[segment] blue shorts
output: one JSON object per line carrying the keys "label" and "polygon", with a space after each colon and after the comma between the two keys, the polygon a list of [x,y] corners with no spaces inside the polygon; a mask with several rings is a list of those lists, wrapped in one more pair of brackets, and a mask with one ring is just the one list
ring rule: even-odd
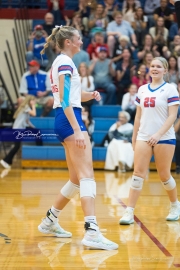
{"label": "blue shorts", "polygon": [[162,140],[157,143],[158,144],[167,144],[176,145],[176,139],[170,139],[168,140]]}
{"label": "blue shorts", "polygon": [[[64,142],[64,139],[74,134],[74,132],[62,108],[63,107],[59,107],[55,109],[55,121],[54,128],[55,132],[58,136],[58,139],[61,141],[59,142]],[[76,118],[80,127],[81,131],[87,131],[86,127],[83,121],[82,122],[81,112],[81,108],[78,108],[74,107],[73,110]]]}

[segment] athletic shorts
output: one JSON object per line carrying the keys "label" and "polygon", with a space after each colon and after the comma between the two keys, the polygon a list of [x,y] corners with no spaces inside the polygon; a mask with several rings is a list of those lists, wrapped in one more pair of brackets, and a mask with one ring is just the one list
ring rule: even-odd
{"label": "athletic shorts", "polygon": [[[74,132],[62,108],[63,107],[59,107],[55,109],[55,121],[54,128],[55,132],[58,136],[58,139],[61,141],[59,142],[64,142],[64,138],[65,139],[70,136],[74,134]],[[83,121],[82,122],[81,112],[81,108],[74,107],[73,110],[78,123],[80,127],[81,131],[87,131],[86,127]]]}
{"label": "athletic shorts", "polygon": [[[165,144],[176,145],[176,139],[171,139],[167,140],[161,140],[156,144]],[[136,140],[141,141],[141,139],[138,139]],[[144,141],[143,139],[142,141]]]}

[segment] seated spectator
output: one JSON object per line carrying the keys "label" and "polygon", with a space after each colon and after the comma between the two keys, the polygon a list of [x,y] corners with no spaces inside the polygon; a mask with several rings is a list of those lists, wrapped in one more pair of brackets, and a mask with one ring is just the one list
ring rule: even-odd
{"label": "seated spectator", "polygon": [[100,4],[98,4],[96,8],[96,9],[95,13],[92,13],[89,18],[89,24],[88,22],[89,28],[89,30],[92,36],[96,33],[98,32],[102,32],[105,36],[106,28],[108,23],[108,19],[104,12],[104,6]]}
{"label": "seated spectator", "polygon": [[130,115],[131,116],[131,120],[134,121],[136,112],[136,106],[134,102],[135,102],[136,96],[138,89],[137,85],[135,84],[131,84],[127,93],[123,95],[122,104],[121,106],[123,111],[127,111]]}
{"label": "seated spectator", "polygon": [[126,3],[126,7],[123,8],[122,12],[123,16],[123,20],[125,20],[129,22],[131,25],[132,18],[134,18],[135,12],[137,8],[135,0],[129,0],[125,1]]}
{"label": "seated spectator", "polygon": [[159,52],[157,51],[155,46],[154,43],[152,36],[150,34],[146,34],[144,38],[143,46],[137,54],[138,58],[140,61],[144,58],[146,54],[150,52],[151,54],[152,52],[154,57],[160,56]]}
{"label": "seated spectator", "polygon": [[52,64],[57,56],[59,55],[61,51],[60,50],[59,46],[53,41],[51,41],[49,46],[45,49],[45,53],[48,59],[48,65],[46,66],[46,70],[47,72],[51,69],[52,65]]}
{"label": "seated spectator", "polygon": [[[141,7],[141,1],[137,0],[133,0],[131,1],[136,4],[135,5],[136,8]],[[123,0],[122,10],[127,8],[128,5],[128,1],[127,0]]]}
{"label": "seated spectator", "polygon": [[135,32],[136,38],[139,46],[142,46],[142,42],[144,39],[145,35],[147,31],[146,29],[147,27],[147,23],[148,19],[147,16],[145,16],[142,8],[140,7],[138,8],[137,8],[135,12],[134,17],[131,18],[131,24]]}
{"label": "seated spectator", "polygon": [[119,167],[119,171],[124,172],[127,170],[125,169],[131,169],[133,165],[134,158],[134,154],[131,141],[132,141],[133,126],[130,122],[129,124],[130,117],[129,113],[124,111],[120,111],[118,115],[118,121],[110,127],[109,132],[108,134],[111,140],[107,148],[106,158],[105,163],[105,169],[111,170],[115,170],[116,167]]}
{"label": "seated spectator", "polygon": [[121,105],[123,95],[126,93],[131,83],[131,79],[133,70],[134,70],[135,66],[133,66],[132,58],[131,57],[131,53],[128,49],[124,49],[122,55],[122,59],[118,62],[116,67],[117,75],[118,90],[117,95],[117,104]]}
{"label": "seated spectator", "polygon": [[113,55],[114,47],[117,39],[122,35],[128,36],[131,40],[133,44],[133,45],[137,46],[137,42],[136,37],[134,33],[134,31],[129,22],[123,20],[122,14],[120,11],[116,11],[114,14],[114,21],[110,22],[107,27],[108,44],[110,57],[114,56]]}
{"label": "seated spectator", "polygon": [[132,77],[132,83],[136,85],[138,88],[143,85],[149,83],[148,79],[147,81],[146,66],[143,64],[141,64],[140,67],[139,67],[136,75]]}
{"label": "seated spectator", "polygon": [[46,43],[47,34],[43,29],[42,25],[38,25],[34,27],[34,30],[30,36],[29,40],[27,44],[26,60],[27,62],[28,63],[33,60],[39,61],[38,62],[43,69],[45,69],[48,63],[48,60],[46,55],[44,53],[43,59],[42,61],[42,57],[40,53],[43,48],[44,48],[44,44]]}
{"label": "seated spectator", "polygon": [[[82,91],[89,92],[91,92],[95,90],[94,82],[94,78],[90,75],[89,74],[89,69],[87,65],[85,64],[87,63],[81,63],[79,66],[79,73],[81,81],[81,87]],[[93,100],[90,100],[90,101],[83,103],[82,102],[82,106],[86,105],[87,106],[91,106],[93,104]]]}
{"label": "seated spectator", "polygon": [[175,151],[176,167],[176,173],[179,174],[180,174],[180,118],[179,116],[175,123],[174,127],[176,135],[176,146]]}
{"label": "seated spectator", "polygon": [[154,19],[154,15],[153,17],[155,9],[159,7],[160,5],[160,0],[145,0],[144,11],[148,18],[148,30],[151,27],[153,27],[155,23]]}
{"label": "seated spectator", "polygon": [[95,121],[92,119],[89,108],[87,106],[83,106],[82,109],[82,119],[87,129],[88,134],[90,138],[92,145],[93,147],[94,145],[94,141],[93,143],[92,135],[94,131],[95,125]]}
{"label": "seated spectator", "polygon": [[105,12],[109,22],[110,22],[115,19],[113,19],[113,14],[118,8],[118,2],[115,0],[102,0],[104,1],[100,1],[101,5],[102,3],[105,8]]}
{"label": "seated spectator", "polygon": [[168,60],[169,68],[169,73],[168,71],[169,79],[169,83],[173,83],[177,85],[179,81],[179,72],[178,68],[177,59],[175,56],[171,56]]}
{"label": "seated spectator", "polygon": [[129,49],[131,52],[130,42],[129,37],[125,36],[122,35],[118,40],[118,42],[116,42],[114,49],[112,61],[114,62],[118,62],[122,57],[123,50],[125,49]]}
{"label": "seated spectator", "polygon": [[104,104],[112,104],[112,101],[116,91],[116,88],[113,82],[113,78],[115,75],[115,66],[110,59],[107,58],[107,51],[106,47],[99,47],[98,50],[99,50],[98,54],[98,58],[97,58],[94,56],[90,63],[89,70],[90,70],[90,74],[92,74],[94,78],[95,88],[96,89],[101,89],[105,90],[107,94],[105,100],[104,99]]}
{"label": "seated spectator", "polygon": [[144,57],[143,62],[143,63],[146,67],[146,79],[149,81],[151,81],[151,78],[149,73],[150,69],[150,66],[152,61],[154,57],[153,53],[151,52],[147,52]]}
{"label": "seated spectator", "polygon": [[51,87],[49,77],[47,73],[41,70],[40,71],[40,66],[38,62],[34,60],[32,60],[32,61],[28,63],[29,67],[29,71],[25,73],[22,77],[20,85],[20,89],[19,91],[21,95],[25,96],[29,95],[33,95],[36,99],[36,103],[44,106],[44,109],[41,116],[45,116],[49,113],[53,106],[53,97],[48,95],[51,93]]}
{"label": "seated spectator", "polygon": [[75,12],[73,15],[72,19],[70,19],[66,16],[64,16],[66,22],[66,26],[71,26],[78,30],[82,38],[85,34],[85,27],[82,22],[81,13],[79,12]]}
{"label": "seated spectator", "polygon": [[77,69],[79,69],[79,65],[83,62],[86,63],[87,66],[89,66],[89,60],[90,62],[89,55],[86,51],[85,51],[81,49],[80,52],[76,53],[73,57],[72,59]]}
{"label": "seated spectator", "polygon": [[61,10],[65,9],[64,8],[64,0],[47,0],[48,10],[48,11],[52,13],[54,17],[54,24],[56,25],[60,25],[61,23],[61,21],[63,18]]}
{"label": "seated spectator", "polygon": [[107,44],[104,43],[104,36],[101,32],[97,32],[92,39],[92,42],[88,45],[87,50],[88,54],[89,52],[90,59],[92,59],[92,57],[94,54],[97,58],[98,53],[97,51],[98,47],[106,47],[108,53],[108,48]]}
{"label": "seated spectator", "polygon": [[169,29],[171,25],[174,20],[174,18],[171,8],[168,7],[168,0],[161,0],[160,2],[160,6],[154,10],[154,20],[157,21],[159,17],[163,17],[165,22],[164,25],[167,29]]}
{"label": "seated spectator", "polygon": [[170,43],[169,48],[172,53],[172,55],[174,55],[175,49],[177,46],[180,46],[180,36],[179,35],[175,35],[173,41]]}
{"label": "seated spectator", "polygon": [[45,21],[43,25],[42,23],[42,26],[44,30],[44,32],[45,30],[48,36],[52,34],[52,30],[55,26],[54,19],[54,17],[52,13],[49,12],[45,14],[44,21]]}
{"label": "seated spectator", "polygon": [[82,24],[84,25],[85,29],[85,31],[88,31],[88,23],[91,11],[90,7],[87,5],[87,1],[85,0],[79,0],[79,4],[76,10],[75,11],[79,13],[80,13],[82,20]]}
{"label": "seated spectator", "polygon": [[[32,116],[36,116],[36,109],[35,102],[36,104],[35,97],[31,95],[30,95],[25,98],[16,111],[13,117],[15,120],[15,121],[12,128],[15,129],[26,129],[27,127],[34,128],[33,124],[30,121],[29,117]],[[20,148],[21,144],[21,140],[16,140],[12,148],[8,153],[0,162],[2,166],[6,169],[10,169],[13,162],[13,158]]]}
{"label": "seated spectator", "polygon": [[163,17],[159,17],[156,22],[156,26],[149,29],[149,33],[150,33],[154,40],[155,45],[157,46],[157,50],[160,54],[161,55],[163,54],[163,50],[164,45],[167,45],[168,35],[168,30],[164,25],[164,21]]}
{"label": "seated spectator", "polygon": [[171,26],[169,30],[169,41],[173,41],[175,36],[176,36],[180,34],[180,32],[178,28],[178,24],[174,22]]}

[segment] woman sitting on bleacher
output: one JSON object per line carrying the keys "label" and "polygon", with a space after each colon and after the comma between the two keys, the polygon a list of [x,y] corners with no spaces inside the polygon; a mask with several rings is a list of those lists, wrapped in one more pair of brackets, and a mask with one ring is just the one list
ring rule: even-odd
{"label": "woman sitting on bleacher", "polygon": [[109,132],[108,134],[111,140],[111,141],[108,146],[106,156],[105,165],[105,169],[111,170],[115,170],[116,167],[119,167],[119,171],[124,172],[127,170],[125,169],[131,169],[133,165],[134,158],[134,154],[131,141],[132,139],[133,125],[127,122],[130,120],[130,116],[128,112],[122,111],[119,114],[118,121],[110,127]]}

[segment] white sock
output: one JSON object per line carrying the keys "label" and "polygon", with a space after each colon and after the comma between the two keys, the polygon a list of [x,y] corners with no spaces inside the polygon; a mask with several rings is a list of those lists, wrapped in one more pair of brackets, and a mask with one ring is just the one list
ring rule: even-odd
{"label": "white sock", "polygon": [[178,206],[179,204],[178,198],[175,202],[171,202],[171,206]]}
{"label": "white sock", "polygon": [[88,216],[84,217],[85,222],[93,223],[97,224],[96,216]]}
{"label": "white sock", "polygon": [[62,210],[59,210],[54,207],[53,205],[51,208],[51,212],[58,218]]}
{"label": "white sock", "polygon": [[47,223],[51,224],[53,222],[57,222],[57,219],[61,212],[62,211],[55,208],[54,207],[53,205],[51,208],[51,209],[48,210],[47,215],[45,219]]}
{"label": "white sock", "polygon": [[127,206],[126,210],[128,210],[134,212],[134,208]]}

